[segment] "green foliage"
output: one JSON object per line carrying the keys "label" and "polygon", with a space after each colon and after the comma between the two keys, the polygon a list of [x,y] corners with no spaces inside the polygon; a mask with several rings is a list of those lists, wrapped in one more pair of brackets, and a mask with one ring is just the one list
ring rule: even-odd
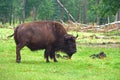
{"label": "green foliage", "polygon": [[120,8],[120,1],[118,0],[113,0],[115,1],[111,0],[102,0],[103,2],[104,7],[105,5],[104,10],[104,12],[111,14],[114,14],[115,15]]}
{"label": "green foliage", "polygon": [[54,13],[54,10],[52,0],[47,1],[49,0],[42,0],[40,4],[38,5],[40,5],[38,11],[38,19],[46,20],[50,20],[52,17]]}
{"label": "green foliage", "polygon": [[[0,0],[0,20],[8,21],[11,16],[11,13],[12,1],[8,0]],[[2,23],[4,23],[3,21]],[[9,4],[8,5],[8,3],[9,3]]]}
{"label": "green foliage", "polygon": [[94,1],[96,0],[92,0],[90,1],[97,2],[97,3],[94,7],[93,5],[93,9],[97,11],[97,12],[101,17],[105,16],[114,15],[117,13],[120,8],[119,4],[120,6],[120,4],[119,0],[113,0],[115,1],[111,0],[100,0]]}
{"label": "green foliage", "polygon": [[[35,17],[38,20],[61,20],[66,21],[70,20],[70,19],[69,15],[65,12],[63,8],[60,7],[56,0],[25,0],[26,1],[25,6],[25,19],[28,21],[30,21],[34,19]],[[112,21],[114,17],[114,16],[120,8],[120,4],[119,0],[87,0],[87,5],[86,3],[87,11],[86,13],[87,17],[87,21],[90,22],[96,22],[98,16],[103,19],[109,16],[111,16]],[[13,20],[13,24],[16,20],[17,23],[18,19],[20,22],[22,19],[23,6],[22,8],[23,2],[24,0],[0,0],[0,19],[2,23],[6,23],[7,22],[11,23]],[[84,13],[84,0],[70,0],[68,1],[64,0],[60,0],[61,2],[66,8],[69,12],[75,19],[77,21],[82,23],[84,19]],[[33,8],[37,9],[36,10],[36,13],[33,13]],[[32,16],[35,15],[36,15],[36,17]]]}

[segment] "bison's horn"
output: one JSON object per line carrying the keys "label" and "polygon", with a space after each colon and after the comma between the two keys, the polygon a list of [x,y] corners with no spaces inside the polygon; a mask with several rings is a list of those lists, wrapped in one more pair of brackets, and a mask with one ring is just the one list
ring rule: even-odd
{"label": "bison's horn", "polygon": [[78,35],[78,33],[76,36],[77,39]]}

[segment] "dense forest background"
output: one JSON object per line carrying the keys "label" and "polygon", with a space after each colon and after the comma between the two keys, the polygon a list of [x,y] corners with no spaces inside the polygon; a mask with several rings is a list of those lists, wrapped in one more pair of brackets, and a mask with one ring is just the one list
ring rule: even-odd
{"label": "dense forest background", "polygon": [[[0,22],[3,24],[9,23],[10,25],[12,24],[19,23],[23,23],[27,21],[45,20],[54,20],[67,22],[68,20],[72,20],[69,14],[73,15],[72,16],[75,20],[75,22],[84,23],[84,24],[89,23],[103,24],[111,22],[120,20],[120,0],[4,0],[0,0]],[[58,3],[58,1],[60,1],[69,12],[67,14],[63,7],[61,7]]]}

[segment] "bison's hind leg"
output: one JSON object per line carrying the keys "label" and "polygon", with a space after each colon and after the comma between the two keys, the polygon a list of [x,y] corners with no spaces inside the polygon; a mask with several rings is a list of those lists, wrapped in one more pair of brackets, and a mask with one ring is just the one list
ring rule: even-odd
{"label": "bison's hind leg", "polygon": [[20,51],[25,45],[25,43],[20,43],[16,45],[16,62],[20,63],[21,62],[21,58]]}

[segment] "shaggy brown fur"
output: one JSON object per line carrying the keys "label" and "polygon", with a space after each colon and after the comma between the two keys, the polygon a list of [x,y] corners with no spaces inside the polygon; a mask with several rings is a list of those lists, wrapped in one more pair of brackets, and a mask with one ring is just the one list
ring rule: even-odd
{"label": "shaggy brown fur", "polygon": [[64,52],[70,57],[76,52],[76,44],[75,39],[77,38],[72,35],[68,34],[67,34],[66,30],[64,28],[59,22],[51,21],[40,21],[36,22],[33,22],[20,24],[15,30],[13,36],[14,34],[14,39],[16,43],[16,61],[19,62],[20,62],[21,58],[20,51],[24,46],[26,46],[33,51],[43,49],[45,49],[44,57],[46,58],[46,62],[49,62],[49,57],[53,58],[54,62],[58,62],[57,61],[55,57],[55,51],[56,51],[60,50]]}

